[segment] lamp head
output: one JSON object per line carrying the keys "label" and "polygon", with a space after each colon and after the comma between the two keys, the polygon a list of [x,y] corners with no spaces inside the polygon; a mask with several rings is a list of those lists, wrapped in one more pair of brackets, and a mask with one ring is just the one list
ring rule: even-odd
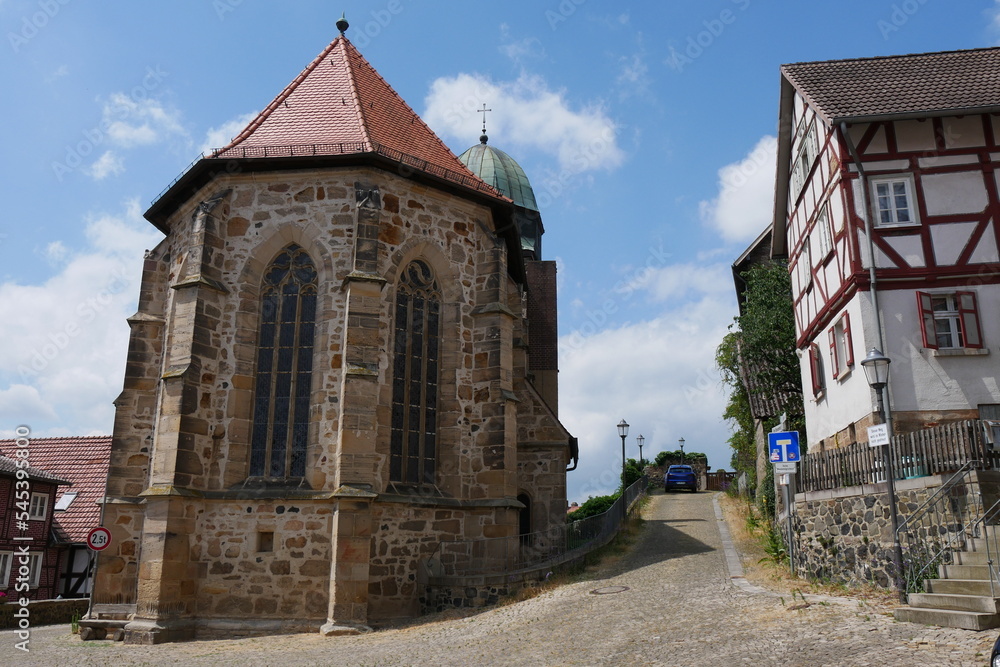
{"label": "lamp head", "polygon": [[623,418],[617,426],[620,437],[626,437],[628,433],[629,425]]}
{"label": "lamp head", "polygon": [[870,387],[877,390],[886,386],[888,382],[890,359],[886,356],[877,348],[873,347],[869,352],[867,357],[860,362],[865,371],[867,381]]}

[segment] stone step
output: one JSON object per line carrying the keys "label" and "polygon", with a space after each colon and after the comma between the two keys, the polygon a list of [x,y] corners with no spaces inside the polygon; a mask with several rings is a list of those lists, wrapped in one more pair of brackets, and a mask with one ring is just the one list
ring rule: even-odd
{"label": "stone step", "polygon": [[979,552],[1000,553],[1000,534],[994,537],[989,536],[985,537],[971,537],[967,540],[965,550]]}
{"label": "stone step", "polygon": [[957,551],[953,553],[954,563],[962,565],[988,565],[988,560],[991,559],[996,563],[1000,563],[1000,554],[995,552],[991,553],[984,551]]}
{"label": "stone step", "polygon": [[981,580],[957,579],[929,579],[924,581],[925,588],[928,593],[958,595],[974,595],[985,596],[1000,595],[1000,584],[995,584],[991,590],[989,581]]}
{"label": "stone step", "polygon": [[927,609],[939,609],[976,612],[990,614],[997,614],[1000,609],[998,609],[998,598],[978,595],[931,593],[915,593],[908,596],[908,602],[911,607]]}
{"label": "stone step", "polygon": [[988,581],[990,576],[990,568],[986,565],[967,565],[955,564],[953,565],[943,565],[939,566],[939,574],[941,579],[978,579]]}
{"label": "stone step", "polygon": [[901,621],[946,627],[958,628],[978,631],[1000,627],[1000,614],[996,614],[940,609],[929,609],[909,607],[901,607],[894,610],[894,615],[897,620]]}

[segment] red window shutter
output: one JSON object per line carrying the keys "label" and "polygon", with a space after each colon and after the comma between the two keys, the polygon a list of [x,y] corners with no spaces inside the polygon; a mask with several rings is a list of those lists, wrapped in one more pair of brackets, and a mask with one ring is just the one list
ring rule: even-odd
{"label": "red window shutter", "polygon": [[820,354],[818,346],[814,343],[809,346],[809,354],[813,395],[817,396],[822,392],[823,386],[821,373]]}
{"label": "red window shutter", "polygon": [[845,354],[846,358],[845,363],[845,367],[852,367],[854,364],[853,349],[849,314],[845,313],[843,316],[843,326],[845,341]]}
{"label": "red window shutter", "polygon": [[964,346],[968,348],[982,348],[982,338],[975,293],[971,292],[957,292],[955,296],[957,302],[961,328],[963,336]]}
{"label": "red window shutter", "polygon": [[920,321],[923,346],[928,349],[938,349],[935,327],[931,296],[929,293],[916,292]]}
{"label": "red window shutter", "polygon": [[832,375],[834,379],[838,378],[840,369],[837,351],[835,326],[829,329],[828,333],[830,348],[830,355],[832,367]]}

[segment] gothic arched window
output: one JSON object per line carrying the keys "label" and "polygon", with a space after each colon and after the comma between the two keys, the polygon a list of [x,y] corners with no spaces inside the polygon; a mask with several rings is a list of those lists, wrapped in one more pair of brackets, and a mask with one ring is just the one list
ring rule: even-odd
{"label": "gothic arched window", "polygon": [[311,376],[317,293],[317,272],[311,259],[304,249],[294,243],[284,249],[265,270],[261,294],[261,313],[258,342],[251,450],[250,476],[273,478],[294,478],[304,476],[309,418]]}
{"label": "gothic arched window", "polygon": [[412,484],[435,484],[437,436],[436,426],[438,394],[441,296],[432,271],[424,261],[416,260],[406,266],[401,275],[396,293],[393,356],[391,437],[390,446],[390,481]]}

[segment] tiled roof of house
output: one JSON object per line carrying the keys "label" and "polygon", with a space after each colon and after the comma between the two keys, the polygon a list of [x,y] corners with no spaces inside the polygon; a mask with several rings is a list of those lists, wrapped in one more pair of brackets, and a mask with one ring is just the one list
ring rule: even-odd
{"label": "tiled roof of house", "polygon": [[[25,469],[30,479],[69,485],[70,481],[34,466],[29,466]],[[18,468],[18,461],[0,454],[0,474],[4,474],[15,475]],[[13,454],[12,448],[9,453]]]}
{"label": "tiled roof of house", "polygon": [[979,49],[882,57],[787,64],[781,67],[782,74],[827,120],[833,122],[877,116],[893,116],[911,114],[927,114],[1000,107],[1000,48]]}
{"label": "tiled roof of house", "polygon": [[323,156],[377,153],[414,169],[505,199],[465,166],[365,59],[344,36],[340,35],[311,63],[227,146],[210,154],[211,158],[266,158]]}
{"label": "tiled roof of house", "polygon": [[[65,511],[56,511],[54,517],[54,527],[67,541],[83,544],[90,529],[99,525],[101,511],[98,503],[104,494],[110,458],[112,436],[88,436],[86,437],[32,438],[28,446],[31,465],[61,479],[68,480],[73,485],[60,488],[60,496],[68,492],[76,492],[77,496]],[[0,440],[0,455],[12,456],[15,444],[13,440]]]}

